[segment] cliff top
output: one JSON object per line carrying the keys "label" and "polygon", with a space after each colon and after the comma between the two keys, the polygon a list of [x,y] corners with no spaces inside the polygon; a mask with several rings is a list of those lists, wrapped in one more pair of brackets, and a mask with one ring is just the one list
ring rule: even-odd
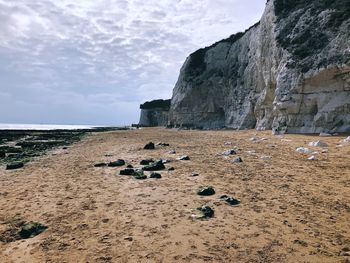
{"label": "cliff top", "polygon": [[148,101],[140,105],[140,109],[153,109],[158,108],[165,109],[169,110],[170,108],[171,102],[170,98],[169,100],[164,100],[160,99],[158,100]]}

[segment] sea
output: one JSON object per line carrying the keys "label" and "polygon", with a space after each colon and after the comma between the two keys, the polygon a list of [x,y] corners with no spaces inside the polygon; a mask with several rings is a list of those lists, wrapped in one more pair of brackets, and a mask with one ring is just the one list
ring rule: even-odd
{"label": "sea", "polygon": [[18,124],[0,123],[0,130],[71,130],[88,129],[92,129],[100,126],[79,125],[65,125],[45,124]]}

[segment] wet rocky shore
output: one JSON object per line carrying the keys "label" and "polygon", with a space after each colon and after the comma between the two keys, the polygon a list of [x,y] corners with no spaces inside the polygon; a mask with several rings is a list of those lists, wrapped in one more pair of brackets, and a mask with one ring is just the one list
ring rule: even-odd
{"label": "wet rocky shore", "polygon": [[116,130],[126,130],[129,128],[103,127],[99,127],[99,128],[73,130],[0,130],[0,165],[6,165],[8,169],[15,169],[23,167],[24,164],[30,161],[34,158],[43,155],[48,151],[57,148],[65,148],[74,143],[80,141],[83,137],[92,133],[100,132],[104,132]]}

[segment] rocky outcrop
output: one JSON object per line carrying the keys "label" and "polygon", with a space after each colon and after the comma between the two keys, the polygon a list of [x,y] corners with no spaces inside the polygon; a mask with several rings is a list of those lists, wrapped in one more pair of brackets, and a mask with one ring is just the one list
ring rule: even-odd
{"label": "rocky outcrop", "polygon": [[349,0],[324,1],[308,0],[269,0],[261,21],[243,33],[239,33],[193,53],[186,59],[173,92],[168,122],[171,126],[182,126],[202,128],[220,128],[225,127],[241,129],[254,128],[261,130],[270,129],[277,133],[289,132],[298,133],[337,132],[350,132],[350,9]]}
{"label": "rocky outcrop", "polygon": [[168,121],[168,117],[170,106],[170,100],[153,100],[155,101],[145,102],[146,103],[140,105],[141,113],[139,124],[141,126],[151,127],[158,126],[166,126]]}

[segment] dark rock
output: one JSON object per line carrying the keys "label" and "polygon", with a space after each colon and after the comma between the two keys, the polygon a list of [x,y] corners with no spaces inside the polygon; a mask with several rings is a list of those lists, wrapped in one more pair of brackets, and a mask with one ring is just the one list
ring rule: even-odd
{"label": "dark rock", "polygon": [[135,177],[141,176],[145,175],[144,174],[143,170],[139,169],[133,171],[135,172],[131,175]]}
{"label": "dark rock", "polygon": [[174,167],[170,167],[169,169],[168,167],[168,171],[174,171],[176,169]]}
{"label": "dark rock", "polygon": [[225,201],[231,205],[236,205],[240,204],[240,201],[230,196],[224,195],[219,198],[224,201]]}
{"label": "dark rock", "polygon": [[24,163],[22,162],[17,162],[15,163],[7,164],[6,169],[7,170],[11,170],[18,169],[24,167]]}
{"label": "dark rock", "polygon": [[138,180],[142,180],[147,179],[147,176],[145,175],[142,175],[138,176],[134,176],[134,178]]}
{"label": "dark rock", "polygon": [[240,163],[244,161],[240,158],[242,157],[236,157],[233,161],[233,163]]}
{"label": "dark rock", "polygon": [[222,153],[223,155],[227,156],[231,155],[235,155],[236,153],[237,152],[233,149],[229,149],[231,150],[227,150]]}
{"label": "dark rock", "polygon": [[67,150],[69,148],[65,146],[66,147],[61,148],[64,150]]}
{"label": "dark rock", "polygon": [[197,194],[203,196],[207,196],[214,195],[215,193],[215,191],[213,187],[209,186],[204,186],[206,187],[201,187],[197,192]]}
{"label": "dark rock", "polygon": [[299,239],[297,239],[293,241],[294,244],[298,244],[302,246],[307,247],[308,246],[307,242]]}
{"label": "dark rock", "polygon": [[7,158],[12,159],[18,159],[25,154],[23,153],[8,153],[7,156]]}
{"label": "dark rock", "polygon": [[176,159],[179,160],[190,160],[190,157],[186,155],[182,156]]}
{"label": "dark rock", "polygon": [[149,164],[154,162],[156,160],[152,159],[145,159],[141,161],[140,164],[143,165],[149,165]]}
{"label": "dark rock", "polygon": [[105,163],[98,163],[93,166],[95,167],[104,167],[108,165]]}
{"label": "dark rock", "polygon": [[200,175],[197,173],[192,173],[191,175],[192,177],[196,177]]}
{"label": "dark rock", "polygon": [[152,150],[155,149],[155,146],[153,142],[150,142],[144,146],[144,149],[148,150]]}
{"label": "dark rock", "polygon": [[124,240],[129,241],[133,241],[133,237],[129,236],[127,237],[125,237]]}
{"label": "dark rock", "polygon": [[127,168],[133,168],[133,167],[130,163],[128,166],[127,164]]}
{"label": "dark rock", "polygon": [[138,169],[138,170],[135,171],[132,175],[135,179],[142,180],[147,179],[147,178],[146,174],[145,176],[143,170]]}
{"label": "dark rock", "polygon": [[145,171],[155,171],[164,170],[165,168],[165,167],[162,161],[160,160],[158,161],[157,161],[146,166],[142,168]]}
{"label": "dark rock", "polygon": [[1,152],[0,150],[0,158],[5,158],[6,157],[6,153],[5,152]]}
{"label": "dark rock", "polygon": [[165,159],[161,159],[161,160],[163,164],[170,163],[171,161],[172,160]]}
{"label": "dark rock", "polygon": [[162,178],[161,174],[153,172],[152,174],[151,172],[150,178],[153,178],[158,179]]}
{"label": "dark rock", "polygon": [[167,147],[171,145],[167,143],[158,143],[159,146]]}
{"label": "dark rock", "polygon": [[169,154],[176,154],[176,151],[174,150],[172,150],[167,153]]}
{"label": "dark rock", "polygon": [[202,219],[203,218],[210,218],[214,216],[214,210],[208,206],[204,205],[196,209],[203,213]]}
{"label": "dark rock", "polygon": [[16,147],[4,146],[0,146],[0,151],[8,153],[21,153],[23,151],[22,148],[23,147]]}
{"label": "dark rock", "polygon": [[35,222],[30,222],[22,225],[21,229],[19,232],[19,236],[24,239],[30,238],[40,234],[41,233],[45,231],[48,227],[42,224]]}
{"label": "dark rock", "polygon": [[127,169],[120,170],[120,175],[129,175],[130,176],[134,174],[135,172],[135,170],[131,168],[125,168]]}
{"label": "dark rock", "polygon": [[116,160],[118,161],[111,162],[107,165],[110,167],[117,167],[125,165],[125,161],[121,159]]}

